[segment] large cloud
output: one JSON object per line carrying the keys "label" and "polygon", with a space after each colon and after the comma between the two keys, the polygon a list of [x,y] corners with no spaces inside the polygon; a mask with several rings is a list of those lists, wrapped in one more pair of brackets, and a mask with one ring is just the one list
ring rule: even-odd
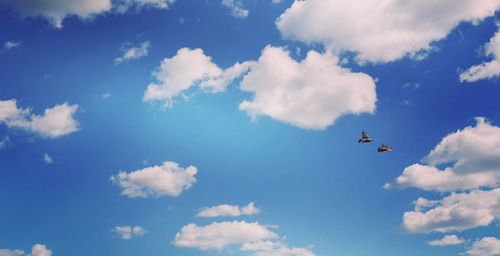
{"label": "large cloud", "polygon": [[460,81],[473,82],[483,79],[487,79],[499,76],[500,74],[500,33],[498,30],[495,35],[490,40],[490,42],[485,45],[485,51],[486,55],[494,57],[493,60],[476,65],[471,67],[460,75]]}
{"label": "large cloud", "polygon": [[188,224],[181,228],[181,231],[176,234],[174,244],[179,247],[188,247],[197,248],[203,250],[215,250],[222,251],[224,248],[232,246],[240,246],[239,250],[246,252],[251,252],[255,256],[316,256],[309,248],[294,247],[290,247],[278,240],[278,235],[270,230],[265,226],[258,223],[250,223],[243,221],[233,221],[231,222],[215,222],[206,226],[198,226],[195,224]]}
{"label": "large cloud", "polygon": [[43,115],[32,114],[30,109],[24,109],[18,108],[16,100],[12,99],[10,100],[0,101],[0,123],[5,123],[8,127],[24,129],[38,134],[43,137],[51,138],[55,138],[70,134],[79,130],[79,122],[74,119],[74,115],[78,109],[78,105],[70,105],[67,103],[60,104],[45,110]]}
{"label": "large cloud", "polygon": [[[473,189],[483,187],[494,187],[500,184],[500,128],[487,123],[484,118],[476,118],[477,123],[475,127],[470,126],[455,132],[444,137],[441,141],[429,154],[423,161],[429,165],[415,164],[408,167],[403,171],[402,175],[396,178],[393,184],[386,184],[385,188],[396,187],[414,187],[426,190],[451,191]],[[452,166],[442,169],[435,166],[442,164],[452,164]]]}
{"label": "large cloud", "polygon": [[480,240],[475,242],[472,246],[466,253],[470,256],[496,256],[500,255],[500,240],[494,237],[485,237]]}
{"label": "large cloud", "polygon": [[414,55],[423,50],[429,50],[431,42],[443,39],[459,22],[478,22],[485,18],[493,15],[500,6],[500,0],[456,0],[426,1],[416,0],[400,1],[396,0],[366,1],[334,0],[330,1],[318,0],[295,1],[276,21],[279,30],[285,38],[298,40],[308,43],[318,42],[333,50],[345,50],[357,52],[360,61],[384,62],[393,61],[408,55]]}
{"label": "large cloud", "polygon": [[251,63],[250,62],[238,63],[227,69],[223,70],[213,63],[211,57],[204,54],[203,50],[198,48],[193,50],[186,48],[180,48],[176,55],[171,58],[165,58],[158,69],[154,73],[157,82],[149,84],[143,98],[144,101],[150,101],[157,100],[164,101],[166,107],[171,107],[173,103],[173,98],[197,84],[201,89],[205,89],[214,92],[221,92],[227,87],[229,83],[246,71],[247,71]]}
{"label": "large cloud", "polygon": [[453,193],[439,201],[435,201],[423,208],[421,204],[413,210],[405,213],[403,217],[403,227],[408,231],[414,233],[444,232],[461,231],[481,226],[487,226],[500,217],[500,187],[489,191],[475,190],[468,193]]}
{"label": "large cloud", "polygon": [[62,28],[64,19],[69,16],[76,16],[82,19],[89,19],[95,16],[106,12],[113,11],[120,13],[126,12],[129,8],[135,8],[139,9],[145,6],[149,6],[155,8],[169,8],[167,7],[176,0],[80,0],[76,1],[60,0],[0,0],[0,3],[7,3],[19,12],[22,17],[42,17],[48,20],[55,28]]}
{"label": "large cloud", "polygon": [[188,224],[181,228],[180,232],[176,234],[174,242],[175,245],[181,247],[191,247],[203,250],[214,249],[221,250],[227,246],[231,245],[257,241],[265,239],[270,239],[277,238],[277,235],[258,223],[248,223],[244,221],[234,221],[230,222],[215,222],[206,226],[198,226],[195,224]]}
{"label": "large cloud", "polygon": [[251,215],[259,213],[261,210],[255,207],[253,201],[247,205],[243,206],[224,204],[215,206],[208,208],[204,208],[196,215],[199,217],[206,217],[204,218],[215,217],[226,216],[237,217],[243,215]]}
{"label": "large cloud", "polygon": [[191,166],[184,168],[180,167],[177,163],[169,161],[165,161],[162,165],[149,167],[128,173],[120,171],[117,175],[111,177],[112,182],[119,185],[122,189],[121,194],[131,198],[155,196],[157,197],[166,195],[175,197],[180,195],[185,190],[190,188],[196,181],[195,176],[197,172],[197,167]]}
{"label": "large cloud", "polygon": [[310,51],[305,59],[300,62],[295,61],[285,49],[267,45],[257,63],[252,65],[248,74],[243,78],[240,88],[245,91],[254,93],[253,99],[244,101],[240,104],[239,108],[245,111],[253,118],[262,115],[300,127],[310,129],[324,129],[335,122],[338,117],[347,114],[373,113],[375,109],[376,98],[375,83],[371,77],[362,73],[354,73],[347,69],[340,67],[338,58],[327,53],[321,54],[315,51]]}

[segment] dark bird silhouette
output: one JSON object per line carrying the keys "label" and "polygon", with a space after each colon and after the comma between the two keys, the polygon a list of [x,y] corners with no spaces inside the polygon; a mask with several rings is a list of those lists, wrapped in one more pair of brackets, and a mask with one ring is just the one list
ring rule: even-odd
{"label": "dark bird silhouette", "polygon": [[358,140],[358,143],[370,143],[372,140],[373,139],[369,138],[369,136],[364,130],[362,133],[362,138]]}
{"label": "dark bird silhouette", "polygon": [[379,147],[378,147],[377,151],[382,153],[385,152],[391,152],[392,150],[392,148],[386,144],[383,144]]}

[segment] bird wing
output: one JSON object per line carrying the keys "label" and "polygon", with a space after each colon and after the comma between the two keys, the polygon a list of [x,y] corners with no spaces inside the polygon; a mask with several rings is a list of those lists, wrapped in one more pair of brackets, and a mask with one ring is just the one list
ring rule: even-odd
{"label": "bird wing", "polygon": [[368,139],[369,138],[368,134],[364,131],[362,133],[362,138],[364,139]]}

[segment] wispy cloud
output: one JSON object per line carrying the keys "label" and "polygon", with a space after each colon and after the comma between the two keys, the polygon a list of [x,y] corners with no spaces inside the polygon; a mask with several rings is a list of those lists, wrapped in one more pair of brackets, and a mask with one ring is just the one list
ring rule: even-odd
{"label": "wispy cloud", "polygon": [[123,45],[122,45],[121,49],[123,53],[122,56],[118,57],[114,60],[115,64],[120,64],[126,62],[130,60],[137,59],[147,56],[149,52],[150,46],[150,41],[146,41],[142,43],[141,44],[141,45],[137,47],[133,47],[129,44],[127,43]]}
{"label": "wispy cloud", "polygon": [[244,19],[245,18],[249,15],[249,10],[244,8],[242,2],[238,0],[222,0],[222,5],[227,8],[231,10],[231,15],[235,17]]}

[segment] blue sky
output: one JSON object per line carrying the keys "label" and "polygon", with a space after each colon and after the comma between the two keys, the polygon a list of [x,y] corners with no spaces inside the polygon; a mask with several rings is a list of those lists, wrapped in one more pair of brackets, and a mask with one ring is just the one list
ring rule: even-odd
{"label": "blue sky", "polygon": [[[292,1],[188,0],[85,0],[75,4],[60,0],[26,1],[2,0],[0,10],[0,256],[25,255],[253,255],[257,256],[398,255],[499,255],[500,181],[500,89],[497,78],[500,74],[500,37],[498,26],[499,1],[385,1],[377,6],[369,1],[319,0]],[[368,144],[357,144],[363,130],[375,140]],[[393,147],[393,153],[377,153],[377,147],[384,142]]]}

